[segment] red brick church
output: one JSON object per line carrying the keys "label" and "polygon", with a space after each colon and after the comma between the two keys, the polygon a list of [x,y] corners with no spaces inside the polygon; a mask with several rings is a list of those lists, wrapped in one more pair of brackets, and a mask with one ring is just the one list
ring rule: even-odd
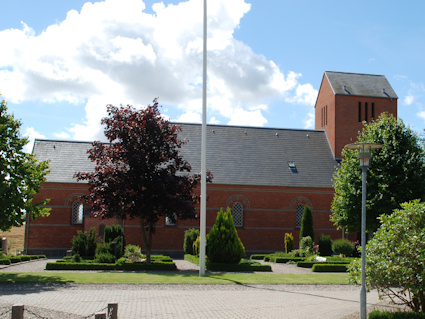
{"label": "red brick church", "polygon": [[[214,176],[213,183],[207,186],[207,232],[214,224],[217,212],[222,207],[232,207],[235,226],[248,254],[272,252],[283,249],[284,233],[291,233],[298,239],[304,205],[312,208],[316,238],[322,234],[329,235],[335,239],[345,235],[341,230],[337,230],[329,220],[331,203],[334,195],[332,177],[340,158],[344,145],[354,142],[362,126],[362,121],[369,121],[385,111],[397,116],[397,97],[385,76],[336,72],[324,72],[315,107],[315,130],[270,128],[216,125],[207,125],[207,166]],[[97,219],[89,216],[90,207],[86,207],[80,200],[80,196],[87,193],[88,185],[73,178],[76,172],[93,170],[94,166],[86,154],[92,143],[86,142],[47,140],[35,140],[33,152],[39,161],[50,160],[50,170],[39,194],[38,198],[50,198],[51,213],[49,217],[26,221],[25,250],[29,254],[63,255],[71,246],[71,240],[78,230],[88,231],[91,227],[95,227],[97,234],[102,235],[105,225],[119,224],[123,227],[127,243],[143,246],[139,221],[128,219]],[[158,224],[152,247],[154,253],[183,254],[184,230],[199,227],[199,220],[177,220],[175,224],[163,218]],[[182,129],[180,138],[188,141],[181,152],[192,166],[192,172],[200,172],[201,136],[201,124],[181,124]]]}

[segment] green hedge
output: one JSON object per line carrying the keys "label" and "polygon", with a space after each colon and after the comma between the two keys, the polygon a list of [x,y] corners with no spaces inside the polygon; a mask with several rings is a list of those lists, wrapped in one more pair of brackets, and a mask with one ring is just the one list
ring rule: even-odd
{"label": "green hedge", "polygon": [[206,268],[211,271],[220,271],[233,272],[264,271],[272,271],[270,265],[265,265],[257,263],[251,263],[241,262],[237,264],[215,263],[207,262],[206,264]]}
{"label": "green hedge", "polygon": [[279,263],[296,262],[304,261],[306,259],[303,257],[281,257],[271,256],[270,258],[270,262]]}
{"label": "green hedge", "polygon": [[348,264],[314,264],[312,268],[312,271],[315,272],[347,272]]}
{"label": "green hedge", "polygon": [[0,264],[3,265],[10,265],[11,263],[10,259],[8,258],[1,258],[0,260]]}
{"label": "green hedge", "polygon": [[176,265],[172,262],[156,262],[152,261],[150,265],[143,262],[128,263],[120,264],[91,263],[84,263],[54,262],[50,262],[46,263],[46,270],[125,270],[129,271],[148,270],[177,270]]}
{"label": "green hedge", "polygon": [[267,254],[254,254],[250,256],[250,259],[253,260],[264,260],[265,257],[269,255]]}
{"label": "green hedge", "polygon": [[311,268],[315,265],[319,264],[323,265],[327,265],[332,264],[332,265],[336,264],[341,265],[348,265],[349,263],[350,262],[340,261],[322,261],[324,262],[316,261],[301,261],[297,262],[297,267],[306,268]]}
{"label": "green hedge", "polygon": [[403,312],[395,312],[381,311],[375,310],[370,313],[369,314],[368,318],[371,319],[420,319],[425,318],[425,313],[421,313]]}

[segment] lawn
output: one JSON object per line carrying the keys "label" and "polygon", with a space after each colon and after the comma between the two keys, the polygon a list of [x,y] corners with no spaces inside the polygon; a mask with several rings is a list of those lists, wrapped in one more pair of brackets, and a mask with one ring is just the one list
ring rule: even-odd
{"label": "lawn", "polygon": [[133,272],[103,272],[89,273],[85,272],[57,273],[39,273],[0,273],[0,283],[78,283],[82,284],[117,283],[150,284],[256,284],[348,284],[348,274],[283,274],[261,273],[207,273],[205,277],[200,277],[198,273],[190,273],[180,274],[173,272],[145,272],[141,273]]}

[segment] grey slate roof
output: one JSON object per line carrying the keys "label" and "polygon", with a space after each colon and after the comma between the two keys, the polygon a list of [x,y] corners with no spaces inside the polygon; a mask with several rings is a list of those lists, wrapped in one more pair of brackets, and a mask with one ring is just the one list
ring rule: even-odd
{"label": "grey slate roof", "polygon": [[[336,164],[326,136],[324,131],[312,130],[280,129],[213,125],[207,125],[207,168],[213,173],[213,184],[279,186],[332,188],[331,180]],[[75,182],[73,176],[76,171],[93,171],[94,165],[87,159],[87,150],[91,147],[91,143],[87,142],[57,141],[51,140],[36,140],[33,153],[36,154],[38,160],[50,159],[50,168],[51,172],[47,177],[47,182],[59,182],[70,183]],[[188,141],[181,150],[182,155],[192,166],[192,173],[197,173],[201,171],[201,124],[179,124],[182,128],[180,138]],[[290,161],[295,163],[296,169],[290,169],[288,165]]]}
{"label": "grey slate roof", "polygon": [[329,82],[335,95],[342,95],[365,96],[399,99],[384,75],[375,75],[365,74],[349,73],[339,72],[325,71],[325,75]]}

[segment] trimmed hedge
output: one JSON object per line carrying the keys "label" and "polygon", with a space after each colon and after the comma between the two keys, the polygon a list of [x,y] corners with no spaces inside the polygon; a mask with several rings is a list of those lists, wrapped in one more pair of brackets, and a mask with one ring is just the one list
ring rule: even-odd
{"label": "trimmed hedge", "polygon": [[370,313],[369,312],[368,318],[371,319],[420,319],[425,318],[425,313],[401,312],[397,312],[381,311],[375,310]]}
{"label": "trimmed hedge", "polygon": [[347,272],[348,264],[314,264],[312,268],[312,271],[315,272]]}
{"label": "trimmed hedge", "polygon": [[150,265],[143,262],[139,262],[119,264],[91,263],[80,263],[58,262],[50,262],[46,263],[46,270],[101,270],[125,270],[129,271],[150,270],[177,270],[176,265],[172,262],[156,262],[152,261]]}
{"label": "trimmed hedge", "polygon": [[262,265],[264,264],[254,263],[255,264],[249,263],[241,262],[237,264],[221,263],[217,263],[207,262],[206,264],[206,268],[211,271],[216,271],[237,272],[244,272],[265,271],[272,271],[270,265]]}
{"label": "trimmed hedge", "polygon": [[306,259],[303,257],[281,257],[271,256],[270,258],[270,262],[279,263],[296,262],[304,261]]}
{"label": "trimmed hedge", "polygon": [[1,258],[0,260],[0,264],[3,265],[10,265],[11,263],[10,259],[8,258]]}
{"label": "trimmed hedge", "polygon": [[250,259],[253,260],[264,260],[265,257],[269,255],[267,254],[254,254],[250,256]]}
{"label": "trimmed hedge", "polygon": [[324,262],[316,261],[300,261],[298,262],[297,263],[297,267],[306,268],[312,268],[313,266],[318,264],[323,265],[330,265],[328,264],[335,265],[335,264],[342,265],[349,265],[349,262],[339,261],[341,262],[335,261],[322,261]]}

